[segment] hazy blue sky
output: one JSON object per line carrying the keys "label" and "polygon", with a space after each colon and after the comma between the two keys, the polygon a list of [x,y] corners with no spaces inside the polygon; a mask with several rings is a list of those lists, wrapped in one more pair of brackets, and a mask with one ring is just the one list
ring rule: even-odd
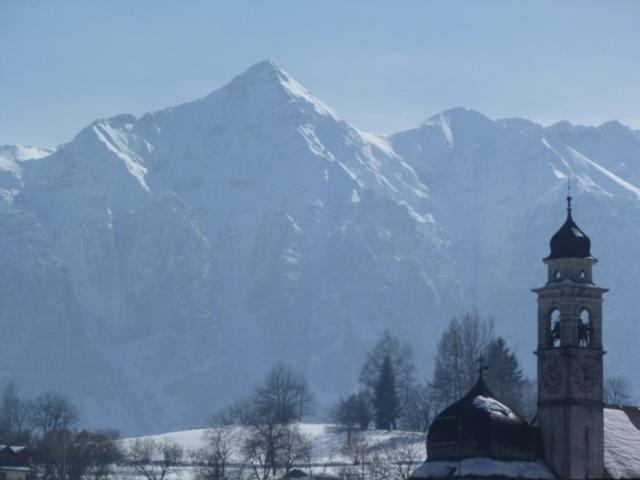
{"label": "hazy blue sky", "polygon": [[437,112],[455,106],[472,107],[492,117],[524,116],[546,124],[565,118],[577,123],[595,124],[614,118],[640,129],[640,1],[440,1],[228,1],[58,1],[0,0],[0,143],[21,143],[47,147],[68,140],[92,120],[125,112],[140,114],[203,96],[262,59],[273,58],[305,86],[359,128],[384,133],[411,127]]}

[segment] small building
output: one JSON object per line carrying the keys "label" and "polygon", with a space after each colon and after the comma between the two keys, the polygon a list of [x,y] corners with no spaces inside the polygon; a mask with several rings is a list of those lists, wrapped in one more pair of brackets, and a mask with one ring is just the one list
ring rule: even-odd
{"label": "small building", "polygon": [[0,480],[33,480],[35,477],[32,467],[32,454],[28,448],[20,446],[0,446]]}
{"label": "small building", "polygon": [[333,473],[322,470],[323,471],[310,471],[299,468],[292,468],[284,475],[282,477],[283,480],[300,480],[304,479],[323,480],[339,480],[341,477]]}

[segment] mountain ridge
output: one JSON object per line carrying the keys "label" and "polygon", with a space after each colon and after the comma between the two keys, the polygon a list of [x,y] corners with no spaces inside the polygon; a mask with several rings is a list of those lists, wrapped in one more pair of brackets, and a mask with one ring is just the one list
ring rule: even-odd
{"label": "mountain ridge", "polygon": [[[386,136],[363,132],[341,118],[271,60],[257,64],[201,99],[136,117],[126,114],[94,121],[69,142],[35,161],[22,162],[19,182],[10,174],[0,203],[0,217],[7,227],[0,232],[0,279],[6,290],[0,298],[0,325],[20,334],[6,341],[0,380],[16,378],[27,393],[58,388],[79,403],[90,423],[144,433],[200,424],[214,409],[244,394],[273,361],[288,360],[308,375],[324,406],[354,387],[364,354],[385,328],[414,345],[421,377],[428,375],[437,338],[451,316],[472,308],[496,318],[498,330],[516,347],[527,370],[531,373],[535,316],[529,289],[544,281],[543,258],[549,238],[562,223],[567,179],[572,178],[577,223],[592,237],[596,257],[602,255],[597,277],[615,293],[604,320],[612,346],[629,350],[630,337],[612,326],[623,321],[628,333],[637,329],[631,320],[636,301],[628,278],[637,275],[631,268],[636,251],[625,236],[639,220],[640,140],[617,126],[576,128],[539,126],[526,120],[494,120],[469,109],[455,108],[431,117],[416,128]],[[640,355],[627,360],[608,355],[611,367],[630,369],[640,365]],[[27,299],[36,291],[38,300],[30,309]],[[37,358],[26,361],[36,344]]]}

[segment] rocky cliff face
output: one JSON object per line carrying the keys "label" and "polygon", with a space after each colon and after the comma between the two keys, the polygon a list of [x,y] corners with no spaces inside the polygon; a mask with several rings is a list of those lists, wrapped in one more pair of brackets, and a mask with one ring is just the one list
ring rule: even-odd
{"label": "rocky cliff face", "polygon": [[273,62],[262,62],[203,99],[137,118],[127,115],[95,122],[54,152],[31,152],[29,161],[6,146],[0,152],[0,246],[0,325],[3,329],[2,378],[18,378],[23,391],[62,390],[80,403],[89,424],[116,425],[128,432],[154,431],[200,424],[211,411],[245,392],[276,359],[288,361],[305,371],[324,401],[352,389],[365,353],[385,328],[414,343],[423,374],[427,375],[438,335],[451,316],[474,306],[494,320],[526,361],[534,348],[535,303],[528,289],[544,282],[543,263],[549,237],[563,222],[566,179],[572,178],[576,220],[593,239],[593,251],[602,261],[596,280],[613,289],[605,312],[610,365],[637,369],[640,356],[622,361],[621,351],[632,351],[637,336],[634,257],[640,253],[632,239],[640,218],[640,134],[612,121],[599,127],[577,127],[563,123],[545,128],[522,119],[494,120],[462,108],[444,112],[415,129],[384,138],[359,131],[318,100]]}

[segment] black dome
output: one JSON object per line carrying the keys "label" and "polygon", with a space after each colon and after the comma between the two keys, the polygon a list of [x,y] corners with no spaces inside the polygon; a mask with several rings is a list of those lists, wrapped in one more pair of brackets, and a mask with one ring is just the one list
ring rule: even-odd
{"label": "black dome", "polygon": [[549,255],[545,260],[551,259],[568,258],[587,258],[591,257],[590,249],[591,243],[589,238],[575,223],[572,218],[571,211],[571,197],[567,197],[568,207],[567,219],[560,229],[552,236],[550,243],[550,247],[551,251]]}
{"label": "black dome", "polygon": [[476,384],[464,397],[441,412],[430,425],[427,436],[427,460],[448,460],[475,457],[486,457],[509,460],[528,460],[536,457],[536,430],[505,405],[496,400],[480,375]]}

